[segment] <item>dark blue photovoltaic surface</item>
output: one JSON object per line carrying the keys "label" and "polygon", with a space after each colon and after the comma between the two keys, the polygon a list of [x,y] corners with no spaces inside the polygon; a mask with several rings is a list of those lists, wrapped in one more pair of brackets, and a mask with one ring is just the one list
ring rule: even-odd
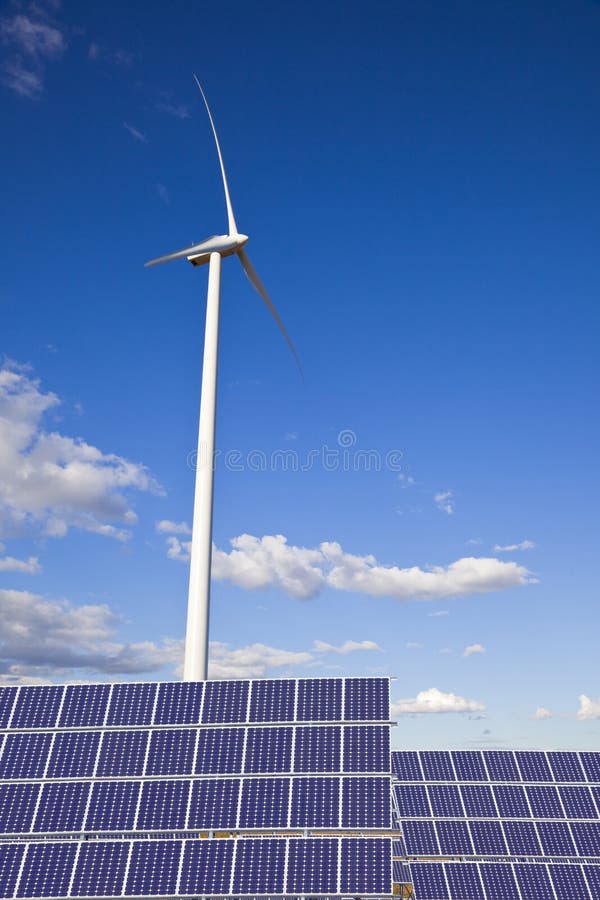
{"label": "dark blue photovoltaic surface", "polygon": [[503,823],[505,836],[510,853],[514,855],[532,855],[537,856],[541,855],[541,848],[538,840],[534,823],[530,821],[506,821]]}
{"label": "dark blue photovoltaic surface", "polygon": [[484,900],[485,896],[477,865],[459,865],[447,864],[445,867],[446,878],[450,889],[450,896],[455,897],[459,897],[463,900]]}
{"label": "dark blue photovoltaic surface", "polygon": [[40,787],[40,785],[35,783],[0,784],[0,830],[3,834],[25,832],[29,831],[31,827],[33,814]]}
{"label": "dark blue photovoltaic surface", "polygon": [[599,817],[589,788],[581,786],[561,786],[558,789],[562,803],[568,818],[573,818],[594,819]]}
{"label": "dark blue photovoltaic surface", "polygon": [[465,811],[467,817],[480,818],[494,818],[498,815],[491,788],[489,785],[476,784],[470,785],[461,785],[460,790]]}
{"label": "dark blue photovoltaic surface", "polygon": [[547,752],[548,760],[556,781],[567,782],[582,782],[586,781],[584,772],[576,753],[572,752]]}
{"label": "dark blue photovoltaic surface", "polygon": [[77,845],[75,841],[59,843],[48,843],[44,842],[32,843],[27,846],[25,865],[19,883],[17,897],[66,897],[73,866]]}
{"label": "dark blue photovoltaic surface", "polygon": [[494,900],[512,900],[519,896],[517,885],[511,866],[502,863],[496,864],[490,864],[480,865],[480,872],[485,890],[489,898],[494,898]]}
{"label": "dark blue photovoltaic surface", "polygon": [[516,863],[514,868],[521,895],[521,900],[554,900],[554,895],[546,867],[534,864]]}
{"label": "dark blue photovoltaic surface", "polygon": [[190,786],[190,781],[182,781],[168,780],[166,781],[152,781],[143,783],[137,826],[137,830],[157,830],[164,831],[174,829],[184,829]]}
{"label": "dark blue photovoltaic surface", "polygon": [[241,894],[265,893],[272,894],[283,893],[284,885],[284,863],[286,847],[286,841],[279,839],[265,839],[245,840],[238,840],[236,855],[234,877],[234,892]]}
{"label": "dark blue photovoltaic surface", "polygon": [[519,771],[514,758],[514,754],[510,751],[487,751],[484,755],[487,770],[491,781],[503,782],[520,781]]}
{"label": "dark blue photovoltaic surface", "polygon": [[144,762],[149,733],[145,731],[115,731],[111,732],[104,732],[101,746],[96,775],[100,777],[137,776],[143,773]]}
{"label": "dark blue photovoltaic surface", "polygon": [[100,726],[104,723],[110,691],[110,684],[92,684],[90,685],[67,685],[65,693],[65,698],[57,727],[71,727]]}
{"label": "dark blue photovoltaic surface", "polygon": [[494,785],[493,790],[499,813],[502,818],[531,818],[531,815],[523,787],[515,785]]}
{"label": "dark blue photovoltaic surface", "polygon": [[580,757],[583,768],[589,781],[600,782],[600,752],[581,752]]}
{"label": "dark blue photovoltaic surface", "polygon": [[242,722],[246,721],[248,700],[249,682],[244,682],[209,681],[205,683],[204,700],[202,715],[202,721],[206,723]]}
{"label": "dark blue photovoltaic surface", "polygon": [[577,865],[559,864],[551,864],[548,866],[551,881],[555,884],[559,891],[559,896],[578,898],[588,898],[588,893],[582,867]]}
{"label": "dark blue photovoltaic surface", "polygon": [[275,728],[259,728],[249,727],[247,735],[245,766],[245,772],[249,773],[264,772],[291,772],[292,754],[292,743],[293,731],[291,727]]}
{"label": "dark blue photovoltaic surface", "polygon": [[40,801],[33,825],[33,832],[65,832],[82,831],[83,821],[87,799],[91,788],[91,782],[56,782],[43,785]]}
{"label": "dark blue photovoltaic surface", "polygon": [[134,841],[132,851],[125,893],[129,895],[139,895],[143,896],[168,894],[174,895],[176,891],[179,862],[182,849],[182,842],[174,840],[153,840],[149,841]]}
{"label": "dark blue photovoltaic surface", "polygon": [[297,721],[318,721],[327,720],[340,721],[342,714],[342,681],[337,679],[300,679],[298,683],[297,712]]}
{"label": "dark blue photovoltaic surface", "polygon": [[312,841],[290,839],[289,846],[287,889],[288,893],[296,894],[302,896],[306,894],[324,894],[337,893],[337,877],[338,841],[331,839],[323,839]]}
{"label": "dark blue photovoltaic surface", "polygon": [[347,778],[343,780],[342,797],[342,827],[359,829],[364,827],[387,828],[391,827],[390,781],[385,777],[377,778]]}
{"label": "dark blue photovoltaic surface", "polygon": [[290,828],[316,827],[317,822],[320,828],[339,827],[339,805],[340,779],[323,777],[317,779],[297,778],[292,781],[292,794]]}
{"label": "dark blue photovoltaic surface", "polygon": [[89,777],[93,775],[101,734],[100,732],[62,732],[56,734],[52,748],[46,776],[48,778]]}
{"label": "dark blue photovoltaic surface", "polygon": [[173,730],[152,731],[145,775],[178,775],[191,774],[193,766],[193,757],[196,738],[196,730],[189,729]]}
{"label": "dark blue photovoltaic surface", "polygon": [[571,822],[571,830],[580,855],[585,856],[600,856],[600,823],[594,822]]}
{"label": "dark blue photovoltaic surface", "polygon": [[415,821],[407,820],[402,823],[402,831],[408,855],[439,855],[440,853],[438,842],[436,836],[433,822],[429,821]]}
{"label": "dark blue photovoltaic surface", "polygon": [[469,827],[474,847],[475,854],[485,856],[506,855],[508,851],[504,838],[502,828],[499,821],[474,821],[469,823]]}
{"label": "dark blue photovoltaic surface", "polygon": [[146,683],[133,683],[131,684],[113,684],[106,725],[131,725],[148,724],[152,722],[152,717],[158,684]]}
{"label": "dark blue photovoltaic surface", "polygon": [[244,729],[229,728],[231,729],[201,729],[199,733],[195,769],[195,774],[236,774],[241,773],[244,738]]}
{"label": "dark blue photovoltaic surface", "polygon": [[410,868],[411,876],[415,891],[416,896],[421,900],[448,900],[449,896],[442,863],[411,863]]}
{"label": "dark blue photovoltaic surface", "polygon": [[423,751],[420,753],[421,763],[426,781],[454,781],[455,777],[449,752],[445,751]]}
{"label": "dark blue photovoltaic surface", "polygon": [[434,817],[460,817],[464,815],[459,789],[456,785],[443,784],[439,785],[428,785],[428,793]]}
{"label": "dark blue photovoltaic surface", "polygon": [[129,842],[115,842],[89,841],[82,844],[75,868],[71,896],[112,896],[119,895],[122,890],[129,848]]}
{"label": "dark blue photovoltaic surface", "polygon": [[299,726],[296,730],[294,768],[295,772],[339,772],[341,768],[341,730],[334,726],[323,726],[319,727]]}
{"label": "dark blue photovoltaic surface", "polygon": [[543,752],[528,751],[516,751],[515,756],[522,776],[522,780],[527,781],[551,782],[554,781],[546,756]]}
{"label": "dark blue photovoltaic surface", "polygon": [[600,865],[585,865],[583,869],[593,900],[600,900]]}
{"label": "dark blue photovoltaic surface", "polygon": [[250,705],[249,722],[289,722],[294,721],[295,691],[296,681],[289,679],[285,680],[268,679],[253,681]]}
{"label": "dark blue photovoltaic surface", "polygon": [[189,814],[188,829],[232,829],[236,827],[238,800],[241,782],[235,779],[213,779],[192,782],[192,795]]}
{"label": "dark blue photovoltaic surface", "polygon": [[451,821],[443,820],[436,823],[436,828],[440,849],[442,855],[471,855],[474,853],[472,846],[466,821]]}
{"label": "dark blue photovoltaic surface", "polygon": [[391,893],[391,841],[381,841],[357,838],[342,838],[341,843],[341,879],[340,889],[341,893],[359,894],[366,893]]}
{"label": "dark blue photovoltaic surface", "polygon": [[21,862],[25,848],[25,844],[0,844],[0,897],[7,898],[14,896],[16,884]]}
{"label": "dark blue photovoltaic surface", "polygon": [[367,725],[357,725],[344,728],[343,767],[344,772],[390,772],[390,726]]}
{"label": "dark blue photovoltaic surface", "polygon": [[187,841],[185,846],[179,891],[179,895],[206,896],[212,894],[229,894],[234,842],[229,840]]}
{"label": "dark blue photovoltaic surface", "polygon": [[400,752],[396,751],[392,753],[392,772],[400,781],[423,781],[423,776],[417,751],[406,751]]}
{"label": "dark blue photovoltaic surface", "polygon": [[481,754],[473,751],[453,751],[451,754],[458,781],[487,781],[488,778]]}
{"label": "dark blue photovoltaic surface", "polygon": [[538,822],[537,829],[543,851],[546,855],[559,857],[576,855],[574,844],[570,832],[567,822]]}
{"label": "dark blue photovoltaic surface", "polygon": [[400,814],[401,817],[431,817],[432,813],[428,799],[427,790],[424,785],[395,785],[394,791]]}
{"label": "dark blue photovoltaic surface", "polygon": [[290,783],[289,779],[283,778],[263,778],[259,779],[246,779],[243,784],[239,828],[260,828],[265,827],[274,828],[287,826]]}
{"label": "dark blue photovoltaic surface", "polygon": [[192,682],[172,683],[166,682],[159,685],[157,702],[154,719],[155,724],[199,724],[203,689],[203,682]]}
{"label": "dark blue photovoltaic surface", "polygon": [[561,802],[556,788],[548,785],[531,785],[525,789],[534,818],[564,818],[564,814]]}
{"label": "dark blue photovoltaic surface", "polygon": [[376,721],[380,720],[387,721],[389,717],[390,700],[389,695],[389,679],[346,678],[344,685],[344,720],[349,721]]}
{"label": "dark blue photovoltaic surface", "polygon": [[141,782],[106,781],[93,783],[91,798],[85,824],[85,828],[90,831],[128,831],[133,830],[139,794],[141,789]]}
{"label": "dark blue photovoltaic surface", "polygon": [[23,778],[38,778],[43,775],[47,760],[52,737],[51,733],[40,733],[8,734],[5,739],[2,755],[0,759],[0,779]]}
{"label": "dark blue photovoltaic surface", "polygon": [[0,728],[7,728],[9,723],[16,696],[18,688],[11,686],[6,687],[0,687]]}
{"label": "dark blue photovoltaic surface", "polygon": [[19,728],[35,728],[53,727],[56,723],[59,708],[65,690],[63,686],[24,686],[20,687],[13,713],[10,727],[14,729]]}

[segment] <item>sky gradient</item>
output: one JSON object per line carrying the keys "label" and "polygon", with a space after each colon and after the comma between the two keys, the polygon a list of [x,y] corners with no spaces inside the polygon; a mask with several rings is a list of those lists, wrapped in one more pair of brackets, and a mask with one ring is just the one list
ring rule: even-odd
{"label": "sky gradient", "polygon": [[392,673],[397,747],[597,748],[600,735],[598,575],[598,235],[600,231],[600,5],[595,2],[426,2],[331,3],[228,5],[53,3],[7,3],[0,14],[4,263],[0,273],[2,311],[0,393],[0,670],[2,681],[173,678],[181,668],[207,271],[180,262],[144,271],[144,261],[226,229],[226,216],[214,144],[192,73],[203,81],[219,130],[238,226],[250,236],[248,251],[298,349],[306,378],[302,383],[284,341],[234,258],[223,265],[211,628],[213,675],[220,677]]}

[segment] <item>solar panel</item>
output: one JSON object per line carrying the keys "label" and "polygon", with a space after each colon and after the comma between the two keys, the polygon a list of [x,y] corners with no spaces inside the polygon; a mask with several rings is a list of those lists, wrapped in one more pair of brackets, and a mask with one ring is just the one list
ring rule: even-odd
{"label": "solar panel", "polygon": [[0,830],[3,834],[18,833],[30,830],[40,787],[38,783],[17,783],[0,785]]}
{"label": "solar panel", "polygon": [[203,682],[195,682],[171,683],[167,682],[158,685],[158,694],[154,718],[154,724],[197,724],[200,720],[200,714],[203,692]]}
{"label": "solar panel", "polygon": [[549,856],[560,857],[576,856],[576,851],[567,822],[541,822],[537,824],[537,829],[542,848],[544,853]]}
{"label": "solar panel", "polygon": [[598,818],[598,811],[594,802],[592,793],[588,787],[574,786],[560,786],[558,789],[564,810],[568,818],[576,818],[593,819]]}
{"label": "solar panel", "polygon": [[53,727],[56,723],[59,710],[65,690],[64,686],[23,686],[19,690],[10,724],[11,729],[26,728],[36,728]]}
{"label": "solar panel", "polygon": [[77,781],[73,782],[61,782],[49,783],[42,786],[39,804],[32,828],[32,832],[78,832],[82,830],[86,805],[91,786],[90,782]]}
{"label": "solar panel", "polygon": [[142,782],[129,781],[104,781],[93,783],[89,806],[85,822],[85,828],[90,831],[130,831],[134,828]]}
{"label": "solar panel", "polygon": [[441,855],[472,855],[474,852],[469,833],[468,827],[466,821],[459,821],[444,820],[436,822],[436,828],[440,849]]}
{"label": "solar panel", "polygon": [[281,828],[287,826],[290,785],[289,779],[283,778],[262,778],[258,779],[246,779],[243,784],[239,828]]}
{"label": "solar panel", "polygon": [[137,830],[180,830],[184,828],[189,794],[191,785],[190,781],[170,780],[146,781],[142,787],[141,799],[137,821]]}
{"label": "solar panel", "polygon": [[585,865],[583,868],[584,876],[587,883],[590,895],[594,900],[599,900],[600,896],[600,865]]}
{"label": "solar panel", "polygon": [[394,792],[400,816],[403,817],[430,817],[432,813],[429,801],[426,787],[423,785],[395,785]]}
{"label": "solar panel", "polygon": [[583,782],[586,780],[584,772],[578,758],[578,754],[574,752],[548,752],[547,757],[556,781],[567,782]]}
{"label": "solar panel", "polygon": [[420,781],[424,779],[419,760],[419,756],[417,751],[404,751],[400,752],[396,751],[392,753],[392,772],[396,778],[402,781]]}
{"label": "solar panel", "polygon": [[564,818],[564,811],[560,799],[557,788],[545,785],[532,785],[525,788],[532,814],[536,818]]}
{"label": "solar panel", "polygon": [[553,778],[552,773],[545,754],[541,752],[529,751],[516,751],[515,755],[521,774],[523,781],[542,782],[553,782]]}
{"label": "solar panel", "polygon": [[337,679],[303,679],[298,681],[297,712],[297,721],[305,721],[342,720],[342,681]]}
{"label": "solar panel", "polygon": [[67,731],[55,735],[51,753],[46,773],[46,778],[91,777],[93,774],[101,736],[101,732],[73,732]]}
{"label": "solar panel", "polygon": [[248,728],[244,771],[248,773],[265,772],[290,772],[292,765],[292,743],[293,731],[291,727],[279,728]]}
{"label": "solar panel", "polygon": [[506,856],[508,852],[501,824],[499,821],[473,821],[468,823],[475,854],[485,856]]}
{"label": "solar panel", "polygon": [[514,785],[494,785],[493,791],[499,813],[502,818],[531,818],[531,814],[526,795],[523,787]]}
{"label": "solar panel", "polygon": [[442,784],[440,785],[434,784],[428,786],[429,799],[434,817],[459,817],[464,815],[459,789],[456,785]]}
{"label": "solar panel", "polygon": [[157,693],[158,685],[153,683],[130,683],[128,684],[113,684],[107,715],[106,724],[110,726],[117,725],[140,725],[152,723],[154,705]]}
{"label": "solar panel", "polygon": [[504,821],[503,826],[504,832],[508,848],[510,854],[515,855],[538,856],[542,853],[534,823],[530,821]]}
{"label": "solar panel", "polygon": [[340,779],[331,777],[322,777],[317,779],[295,778],[292,784],[292,794],[290,814],[290,828],[304,828],[312,826],[318,822],[321,828],[334,828],[339,827],[340,812]]}
{"label": "solar panel", "polygon": [[296,684],[295,680],[287,679],[277,680],[271,679],[253,681],[250,704],[249,722],[290,722],[295,720],[295,698]]}
{"label": "solar panel", "polygon": [[451,759],[450,753],[446,751],[421,751],[420,758],[425,778],[428,781],[455,781],[455,776]]}
{"label": "solar panel", "polygon": [[97,777],[139,776],[143,774],[144,765],[149,736],[149,732],[143,731],[108,731],[103,733],[96,772]]}
{"label": "solar panel", "polygon": [[227,840],[186,841],[184,851],[179,888],[179,894],[205,897],[212,894],[229,894],[230,888],[234,842]]}
{"label": "solar panel", "polygon": [[182,842],[173,840],[132,841],[128,873],[124,891],[124,895],[144,896],[169,895],[175,895],[176,891],[179,863],[182,847]]}
{"label": "solar panel", "polygon": [[6,898],[10,897],[14,897],[16,885],[25,848],[25,844],[0,844],[0,897]]}
{"label": "solar panel", "polygon": [[342,783],[342,816],[341,827],[354,829],[369,828],[391,828],[390,786],[389,778],[380,777],[378,778],[345,778]]}
{"label": "solar panel", "polygon": [[338,842],[332,839],[324,839],[316,841],[314,846],[305,840],[291,839],[289,845],[287,888],[288,892],[302,896],[306,893],[327,895],[337,893]]}
{"label": "solar panel", "polygon": [[9,686],[7,687],[0,687],[0,728],[8,728],[18,689],[17,687]]}
{"label": "solar panel", "polygon": [[33,778],[38,778],[43,776],[48,760],[49,751],[53,737],[51,733],[38,732],[40,733],[19,733],[6,735],[0,760],[0,779]]}
{"label": "solar panel", "polygon": [[368,725],[346,726],[343,731],[343,772],[390,772],[390,730],[388,726]]}
{"label": "solar panel", "polygon": [[199,731],[196,755],[196,761],[194,770],[196,774],[232,774],[241,773],[245,731],[239,727],[229,729],[203,729]]}
{"label": "solar panel", "polygon": [[484,818],[497,817],[498,814],[491,787],[489,785],[477,784],[465,784],[460,787],[462,800],[466,815],[470,818]]}
{"label": "solar panel", "polygon": [[477,865],[470,864],[464,865],[446,864],[444,868],[450,892],[450,897],[459,897],[463,900],[485,900],[485,896]]}
{"label": "solar panel", "polygon": [[63,897],[67,896],[77,845],[75,841],[61,843],[47,842],[31,843],[26,846],[25,865],[18,883],[17,897]]}
{"label": "solar panel", "polygon": [[555,900],[555,896],[546,867],[534,864],[516,863],[514,867],[515,873],[519,887],[521,900]]}
{"label": "solar panel", "polygon": [[257,839],[255,840],[240,840],[237,844],[233,883],[235,893],[244,894],[284,894],[284,867],[286,844],[285,840],[269,839]]}
{"label": "solar panel", "polygon": [[389,708],[390,704],[388,679],[378,679],[370,680],[362,678],[347,678],[344,682],[344,720],[349,721],[385,721],[389,719]]}
{"label": "solar panel", "polygon": [[581,752],[579,755],[584,770],[589,781],[600,783],[600,752]]}
{"label": "solar panel", "polygon": [[342,731],[334,726],[308,727],[296,727],[295,739],[294,772],[341,772],[341,741]]}
{"label": "solar panel", "polygon": [[500,782],[513,782],[520,781],[520,775],[512,751],[486,751],[483,755],[489,775],[491,781]]}
{"label": "solar panel", "polygon": [[579,855],[589,857],[596,856],[600,856],[600,823],[592,822],[571,822],[571,829]]}
{"label": "solar panel", "polygon": [[520,896],[512,866],[505,863],[479,865],[479,869],[483,885],[488,898],[494,898],[494,900],[512,900]]}
{"label": "solar panel", "polygon": [[121,893],[129,854],[129,842],[116,842],[92,841],[81,844],[76,864],[70,894],[75,897],[115,896]]}
{"label": "solar panel", "polygon": [[193,760],[197,735],[196,730],[191,729],[165,730],[151,732],[150,745],[145,770],[145,775],[178,775],[191,774],[193,770]]}
{"label": "solar panel", "polygon": [[90,685],[68,685],[65,690],[65,697],[57,727],[71,727],[100,726],[104,724],[111,687],[109,684],[92,684]]}
{"label": "solar panel", "polygon": [[481,754],[474,751],[453,751],[451,755],[454,765],[454,770],[459,781],[487,781],[488,777]]}
{"label": "solar panel", "polygon": [[249,686],[249,681],[207,681],[205,685],[202,721],[208,723],[243,722],[247,720],[247,713]]}
{"label": "solar panel", "polygon": [[408,855],[439,856],[440,852],[435,830],[434,823],[430,821],[407,820],[402,823],[402,832]]}
{"label": "solar panel", "polygon": [[390,893],[391,885],[391,840],[385,840],[354,838],[342,838],[340,842],[340,882],[339,889],[342,894],[381,894]]}
{"label": "solar panel", "polygon": [[421,900],[449,900],[449,894],[443,866],[441,863],[410,863],[411,878],[415,889],[415,895]]}
{"label": "solar panel", "polygon": [[191,795],[187,825],[188,829],[235,829],[237,822],[237,812],[241,782],[236,779],[221,779],[199,780],[192,782]]}
{"label": "solar panel", "polygon": [[583,869],[580,865],[558,864],[550,864],[548,867],[550,878],[558,890],[559,896],[570,896],[574,898],[585,898],[589,897]]}

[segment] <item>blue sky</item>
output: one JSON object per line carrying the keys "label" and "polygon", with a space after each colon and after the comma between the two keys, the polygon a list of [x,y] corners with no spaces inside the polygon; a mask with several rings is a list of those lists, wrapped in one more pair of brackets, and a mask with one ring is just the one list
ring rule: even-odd
{"label": "blue sky", "polygon": [[598,675],[598,383],[600,7],[596,2],[381,3],[227,4],[61,4],[12,2],[1,11],[3,238],[0,410],[0,641],[3,681],[173,677],[179,668],[187,598],[186,527],[191,520],[206,273],[181,263],[144,271],[144,261],[225,229],[226,220],[215,150],[192,73],[202,78],[218,124],[239,228],[251,236],[248,251],[299,350],[306,377],[302,384],[283,340],[233,258],[224,263],[214,533],[216,548],[211,630],[214,676],[393,673],[398,747],[597,747],[600,730],[600,681]]}

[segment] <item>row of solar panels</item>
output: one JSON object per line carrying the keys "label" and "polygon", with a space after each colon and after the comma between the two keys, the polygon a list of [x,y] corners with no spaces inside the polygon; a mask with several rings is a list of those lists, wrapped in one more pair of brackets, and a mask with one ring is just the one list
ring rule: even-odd
{"label": "row of solar panels", "polygon": [[0,729],[22,729],[214,723],[320,721],[389,721],[389,678],[338,678],[334,679],[274,679],[266,680],[68,685],[0,687]]}
{"label": "row of solar panels", "polygon": [[256,896],[261,895],[389,895],[392,891],[391,841],[384,838],[269,838],[246,838],[235,840],[176,840],[60,842],[44,842],[24,844],[0,844],[0,896],[25,898],[42,897],[99,897],[182,896],[204,897],[212,895]]}
{"label": "row of solar panels", "polygon": [[392,756],[392,772],[401,781],[453,781],[532,782],[561,783],[586,782],[600,784],[600,752],[489,751],[393,751]]}
{"label": "row of solar panels", "polygon": [[272,829],[293,828],[329,829],[390,829],[389,776],[339,778],[330,777],[172,780],[32,783],[7,784],[0,786],[0,830],[3,834],[91,832],[124,832],[135,831]]}
{"label": "row of solar panels", "polygon": [[586,900],[600,900],[600,865],[525,863],[410,863],[410,872],[416,900],[516,900]]}
{"label": "row of solar panels", "polygon": [[0,736],[0,780],[41,778],[112,777],[199,774],[256,774],[274,772],[374,772],[389,773],[390,725],[322,725],[313,727],[299,726],[216,728],[96,731],[13,732]]}
{"label": "row of solar panels", "polygon": [[402,820],[401,828],[408,856],[515,856],[586,857],[600,857],[600,822],[574,822],[506,820],[501,821],[487,820],[466,821],[462,820],[442,820],[434,822],[423,820]]}
{"label": "row of solar panels", "polygon": [[440,784],[395,784],[393,790],[398,812],[401,817],[448,818],[485,818],[600,819],[600,786],[536,784],[532,785]]}

